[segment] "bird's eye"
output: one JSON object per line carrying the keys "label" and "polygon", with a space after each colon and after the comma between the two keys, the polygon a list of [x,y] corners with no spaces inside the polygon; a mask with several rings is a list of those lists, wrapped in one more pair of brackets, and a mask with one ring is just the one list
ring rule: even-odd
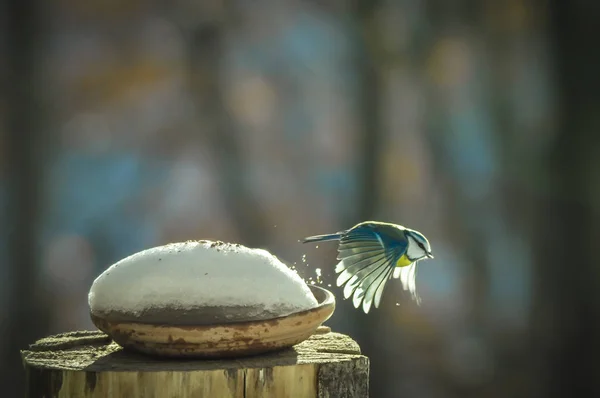
{"label": "bird's eye", "polygon": [[418,242],[418,246],[423,250],[426,251],[425,247],[424,246],[421,242]]}

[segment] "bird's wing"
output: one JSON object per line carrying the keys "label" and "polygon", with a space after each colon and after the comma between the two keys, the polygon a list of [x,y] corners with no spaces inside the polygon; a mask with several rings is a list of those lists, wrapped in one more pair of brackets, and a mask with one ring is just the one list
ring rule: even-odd
{"label": "bird's wing", "polygon": [[353,303],[356,309],[362,304],[364,312],[368,313],[373,303],[378,308],[387,281],[391,278],[399,258],[405,253],[408,244],[406,240],[400,239],[394,234],[387,233],[368,224],[352,229],[341,237],[338,249],[338,258],[339,262],[335,270],[339,275],[336,282],[337,286],[344,286],[344,298],[353,297]]}
{"label": "bird's wing", "polygon": [[400,279],[403,289],[409,291],[416,302],[420,304],[421,299],[416,290],[416,284],[417,266],[419,261],[415,261],[415,262],[407,266],[401,267],[395,267],[393,274],[393,278]]}

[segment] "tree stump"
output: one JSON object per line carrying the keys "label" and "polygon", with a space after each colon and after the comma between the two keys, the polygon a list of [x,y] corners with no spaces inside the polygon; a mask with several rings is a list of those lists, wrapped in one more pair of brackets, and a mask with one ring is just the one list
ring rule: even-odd
{"label": "tree stump", "polygon": [[100,397],[179,397],[251,398],[322,397],[368,397],[369,359],[361,354],[359,345],[348,336],[332,332],[326,327],[320,327],[315,334],[305,341],[289,349],[264,355],[225,360],[179,360],[158,358],[131,352],[120,347],[101,331],[70,332],[41,339],[21,353],[27,375],[28,397],[79,397],[83,398]]}

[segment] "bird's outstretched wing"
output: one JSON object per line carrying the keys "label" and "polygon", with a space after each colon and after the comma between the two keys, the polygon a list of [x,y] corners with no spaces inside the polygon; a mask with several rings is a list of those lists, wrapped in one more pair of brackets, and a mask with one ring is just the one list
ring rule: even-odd
{"label": "bird's outstretched wing", "polygon": [[338,249],[338,258],[339,262],[336,267],[335,272],[339,274],[336,282],[337,286],[344,286],[344,295],[346,299],[352,297],[354,306],[356,309],[362,304],[363,312],[368,313],[372,305],[378,308],[386,283],[392,276],[398,260],[406,251],[408,243],[402,239],[393,239],[369,224],[358,226],[342,235]]}
{"label": "bird's outstretched wing", "polygon": [[395,279],[400,279],[402,285],[404,290],[408,290],[411,294],[414,300],[419,304],[421,300],[416,290],[416,285],[417,265],[419,261],[416,261],[411,264],[407,266],[395,268],[392,277]]}

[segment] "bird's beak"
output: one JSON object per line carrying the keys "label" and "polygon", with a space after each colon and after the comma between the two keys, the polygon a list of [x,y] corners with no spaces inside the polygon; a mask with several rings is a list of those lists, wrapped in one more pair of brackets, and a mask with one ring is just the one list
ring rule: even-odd
{"label": "bird's beak", "polygon": [[434,259],[434,255],[433,257],[432,253],[427,253],[426,256],[431,259]]}

